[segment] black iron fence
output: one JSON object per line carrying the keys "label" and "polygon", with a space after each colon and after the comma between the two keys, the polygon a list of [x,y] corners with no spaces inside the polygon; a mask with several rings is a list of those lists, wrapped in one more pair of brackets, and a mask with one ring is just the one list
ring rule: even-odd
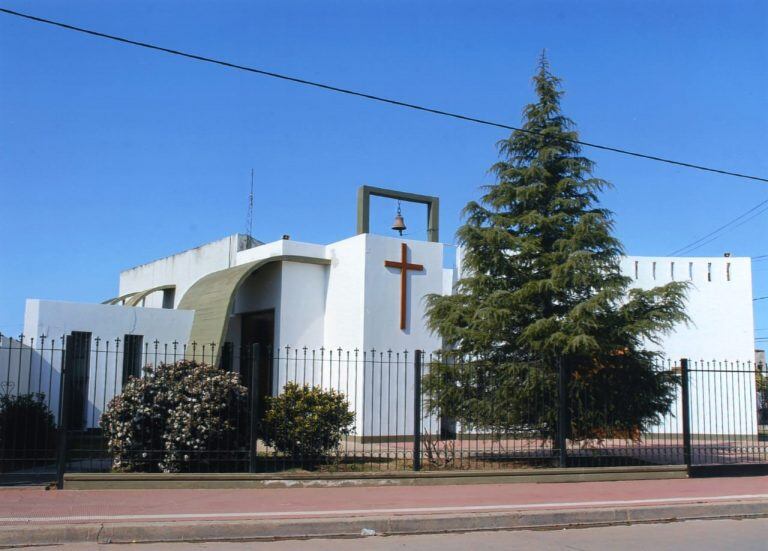
{"label": "black iron fence", "polygon": [[[435,385],[435,373],[445,373],[448,360],[421,352],[292,348],[238,347],[157,342],[135,337],[105,341],[83,332],[58,338],[16,339],[0,336],[0,480],[7,482],[62,478],[65,472],[149,471],[234,472],[458,470],[508,469],[553,466],[599,466],[667,464],[711,465],[768,463],[768,387],[763,366],[750,363],[682,359],[658,364],[657,371],[671,375],[667,409],[639,428],[620,424],[598,394],[581,392],[565,366],[558,372],[543,374],[527,393],[495,403],[482,398],[496,382],[493,363],[473,361],[460,362],[462,371],[470,377],[449,387]],[[173,408],[170,389],[184,372],[199,363],[217,366],[193,379],[185,379],[180,391],[185,405]],[[577,428],[577,420],[587,418],[589,431]],[[176,365],[176,372],[156,368],[163,364]],[[324,389],[324,395],[311,394],[312,389]]]}

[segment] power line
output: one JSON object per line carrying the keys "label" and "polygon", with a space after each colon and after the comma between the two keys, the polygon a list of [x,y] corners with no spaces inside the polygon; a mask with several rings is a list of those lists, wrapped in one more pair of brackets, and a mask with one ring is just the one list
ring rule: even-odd
{"label": "power line", "polygon": [[[275,78],[295,83],[358,97],[370,100],[484,125],[536,135],[544,135],[539,132],[516,127],[506,124],[384,97],[318,82],[243,65],[138,41],[75,26],[3,8],[0,8],[0,12],[30,20],[94,36],[204,62]],[[768,182],[768,178],[744,174],[665,158],[614,147],[573,139],[565,139],[566,141],[588,147],[694,169],[764,182]]]}
{"label": "power line", "polygon": [[[750,220],[768,210],[768,198],[718,228],[698,239],[668,254],[668,256],[674,256],[678,254],[691,252],[719,238],[727,230],[739,227]],[[756,213],[732,227],[731,226],[735,224],[751,213],[758,209],[762,209]],[[765,208],[760,208],[765,206]]]}
{"label": "power line", "polygon": [[759,297],[752,300],[755,301],[756,301],[768,299],[768,296],[762,296],[764,297]]}

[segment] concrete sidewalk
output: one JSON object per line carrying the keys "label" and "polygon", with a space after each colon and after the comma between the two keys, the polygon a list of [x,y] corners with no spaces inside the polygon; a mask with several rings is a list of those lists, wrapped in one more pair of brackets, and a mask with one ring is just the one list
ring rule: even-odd
{"label": "concrete sidewalk", "polygon": [[768,516],[768,477],[723,478],[570,483],[431,486],[308,488],[241,490],[149,490],[49,491],[37,489],[0,489],[0,545],[19,545],[82,542],[170,541],[256,539],[359,535],[365,529],[391,534],[526,528],[552,528],[707,518],[739,518]]}

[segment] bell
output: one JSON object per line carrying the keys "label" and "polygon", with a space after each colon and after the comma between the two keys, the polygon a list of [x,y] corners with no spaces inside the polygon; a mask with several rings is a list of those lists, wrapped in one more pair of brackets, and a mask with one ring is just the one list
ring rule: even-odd
{"label": "bell", "polygon": [[398,208],[398,212],[396,215],[391,229],[399,232],[402,237],[403,231],[407,229],[402,215]]}

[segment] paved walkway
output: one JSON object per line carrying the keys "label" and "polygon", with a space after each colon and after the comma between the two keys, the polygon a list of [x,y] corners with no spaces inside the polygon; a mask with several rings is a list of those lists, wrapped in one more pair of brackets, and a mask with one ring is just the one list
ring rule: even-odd
{"label": "paved walkway", "polygon": [[0,488],[0,525],[8,525],[162,522],[209,520],[256,520],[260,519],[350,517],[478,513],[601,508],[632,508],[656,505],[768,500],[768,477],[721,478],[568,483],[537,483],[421,486],[247,489],[241,490],[149,490],[49,491],[33,488]]}

